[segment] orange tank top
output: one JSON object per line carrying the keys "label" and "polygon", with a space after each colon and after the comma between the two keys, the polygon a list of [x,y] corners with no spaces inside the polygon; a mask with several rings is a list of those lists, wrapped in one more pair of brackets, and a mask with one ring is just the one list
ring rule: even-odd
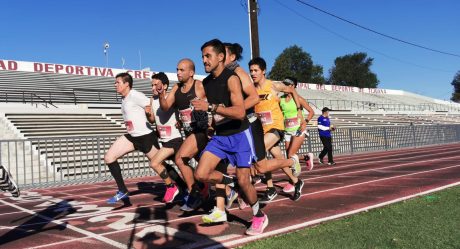
{"label": "orange tank top", "polygon": [[255,107],[255,111],[257,114],[263,125],[264,134],[268,132],[268,131],[272,129],[276,129],[284,131],[284,119],[283,114],[280,108],[279,103],[280,100],[276,94],[273,94],[272,86],[273,82],[269,80],[266,80],[262,88],[257,88],[258,96],[259,94],[260,101]]}

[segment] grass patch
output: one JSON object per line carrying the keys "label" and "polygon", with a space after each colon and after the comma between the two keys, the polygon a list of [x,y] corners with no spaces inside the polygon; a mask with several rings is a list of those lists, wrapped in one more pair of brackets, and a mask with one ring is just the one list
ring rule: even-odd
{"label": "grass patch", "polygon": [[454,187],[448,189],[387,206],[341,219],[324,223],[295,232],[258,241],[245,245],[244,249],[261,248],[265,249],[272,248],[313,248],[317,249],[326,248],[367,248],[371,249],[386,248],[425,248],[460,249],[460,187]]}

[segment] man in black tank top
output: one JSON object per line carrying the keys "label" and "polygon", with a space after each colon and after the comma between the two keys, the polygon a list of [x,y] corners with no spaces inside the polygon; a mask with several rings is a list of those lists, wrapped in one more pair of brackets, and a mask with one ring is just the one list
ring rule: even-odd
{"label": "man in black tank top", "polygon": [[170,93],[166,98],[164,91],[160,93],[160,105],[163,110],[166,111],[173,107],[176,109],[176,114],[181,125],[184,129],[186,137],[180,148],[175,155],[175,162],[182,174],[184,180],[187,186],[188,194],[185,198],[185,203],[180,209],[184,211],[191,211],[197,208],[202,202],[201,194],[207,197],[208,189],[202,184],[196,183],[193,174],[193,168],[188,165],[189,161],[203,150],[208,141],[206,131],[195,132],[191,129],[192,113],[190,106],[190,101],[195,98],[204,99],[206,98],[204,89],[201,81],[193,79],[195,71],[195,64],[189,59],[181,59],[177,66],[177,76],[179,83],[172,88]]}
{"label": "man in black tank top", "polygon": [[250,166],[255,161],[255,157],[251,134],[245,114],[244,102],[242,92],[240,79],[231,71],[225,68],[224,63],[226,54],[224,45],[219,40],[215,39],[205,43],[201,48],[203,61],[206,73],[211,73],[203,82],[208,98],[208,102],[201,100],[193,100],[192,104],[196,110],[210,111],[213,116],[213,124],[215,129],[216,135],[212,137],[210,141],[203,152],[195,172],[195,178],[200,181],[208,182],[216,184],[232,184],[234,179],[215,170],[220,160],[224,160],[237,167],[236,171],[239,185],[246,196],[253,211],[252,226],[245,232],[250,235],[260,234],[268,224],[268,217],[260,210],[256,192],[254,187],[250,181]]}

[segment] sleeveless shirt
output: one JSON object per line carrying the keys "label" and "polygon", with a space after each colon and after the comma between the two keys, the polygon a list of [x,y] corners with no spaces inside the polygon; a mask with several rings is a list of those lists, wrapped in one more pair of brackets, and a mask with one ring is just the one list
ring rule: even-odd
{"label": "sleeveless shirt", "polygon": [[[203,83],[207,98],[207,101],[212,104],[221,104],[227,107],[232,106],[230,95],[230,91],[228,89],[228,81],[230,77],[234,75],[236,76],[234,72],[226,68],[222,72],[218,77],[214,78],[212,74],[208,75],[203,81]],[[241,120],[231,119],[222,116],[216,113],[213,117],[216,125],[215,126],[216,135],[221,136],[227,136],[239,133],[245,130],[249,127],[247,119]]]}

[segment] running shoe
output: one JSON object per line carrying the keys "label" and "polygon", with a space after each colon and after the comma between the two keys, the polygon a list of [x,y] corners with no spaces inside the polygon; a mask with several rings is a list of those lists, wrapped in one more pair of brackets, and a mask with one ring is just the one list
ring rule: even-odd
{"label": "running shoe", "polygon": [[107,203],[110,204],[116,204],[118,201],[123,200],[128,198],[128,192],[125,192],[117,191],[115,195],[116,196],[114,196],[107,200]]}
{"label": "running shoe", "polygon": [[255,177],[252,177],[252,184],[255,185],[262,182],[261,176],[257,175],[253,176]]}
{"label": "running shoe", "polygon": [[243,198],[239,197],[237,199],[238,204],[238,208],[241,210],[242,210],[249,206],[244,200]]}
{"label": "running shoe", "polygon": [[286,184],[282,191],[285,193],[290,193],[295,191],[295,186],[290,183]]}
{"label": "running shoe", "polygon": [[183,198],[183,204],[180,209],[181,211],[185,211],[189,209],[187,206],[187,202],[190,195],[188,192],[187,190]]}
{"label": "running shoe", "polygon": [[196,210],[202,203],[202,199],[198,196],[199,197],[194,197],[191,195],[189,195],[184,205],[180,208],[182,211],[189,212]]}
{"label": "running shoe", "polygon": [[324,163],[322,158],[318,158],[318,162],[320,165],[324,165],[326,163]]}
{"label": "running shoe", "polygon": [[253,216],[252,221],[251,227],[250,228],[246,230],[246,234],[249,235],[257,235],[262,234],[265,228],[267,227],[268,223],[268,218],[266,214],[265,214],[261,217]]}
{"label": "running shoe", "polygon": [[308,172],[309,171],[313,170],[314,166],[313,153],[309,153],[304,157],[306,164]]}
{"label": "running shoe", "polygon": [[175,197],[179,194],[179,190],[177,186],[175,184],[171,184],[166,186],[166,192],[163,198],[163,202],[168,203],[172,203]]}
{"label": "running shoe", "polygon": [[328,165],[332,166],[337,164],[334,162],[328,162]]}
{"label": "running shoe", "polygon": [[262,203],[267,203],[271,201],[277,196],[277,192],[275,188],[273,187],[268,187],[265,192],[263,197],[259,200]]}
{"label": "running shoe", "polygon": [[290,156],[292,157],[290,158],[294,160],[294,164],[291,166],[293,173],[293,175],[297,177],[301,172],[301,168],[298,156],[296,155],[292,155],[294,156]]}
{"label": "running shoe", "polygon": [[304,183],[302,179],[298,179],[298,181],[295,185],[295,192],[293,196],[293,200],[295,201],[299,200],[301,196],[301,192],[304,185]]}
{"label": "running shoe", "polygon": [[238,192],[236,191],[232,188],[230,188],[230,194],[226,196],[227,202],[226,209],[230,209],[233,203],[238,197]]}
{"label": "running shoe", "polygon": [[203,215],[202,217],[202,221],[207,224],[212,223],[226,222],[227,220],[227,215],[225,211],[220,210],[216,207],[214,207],[211,213],[206,215]]}

